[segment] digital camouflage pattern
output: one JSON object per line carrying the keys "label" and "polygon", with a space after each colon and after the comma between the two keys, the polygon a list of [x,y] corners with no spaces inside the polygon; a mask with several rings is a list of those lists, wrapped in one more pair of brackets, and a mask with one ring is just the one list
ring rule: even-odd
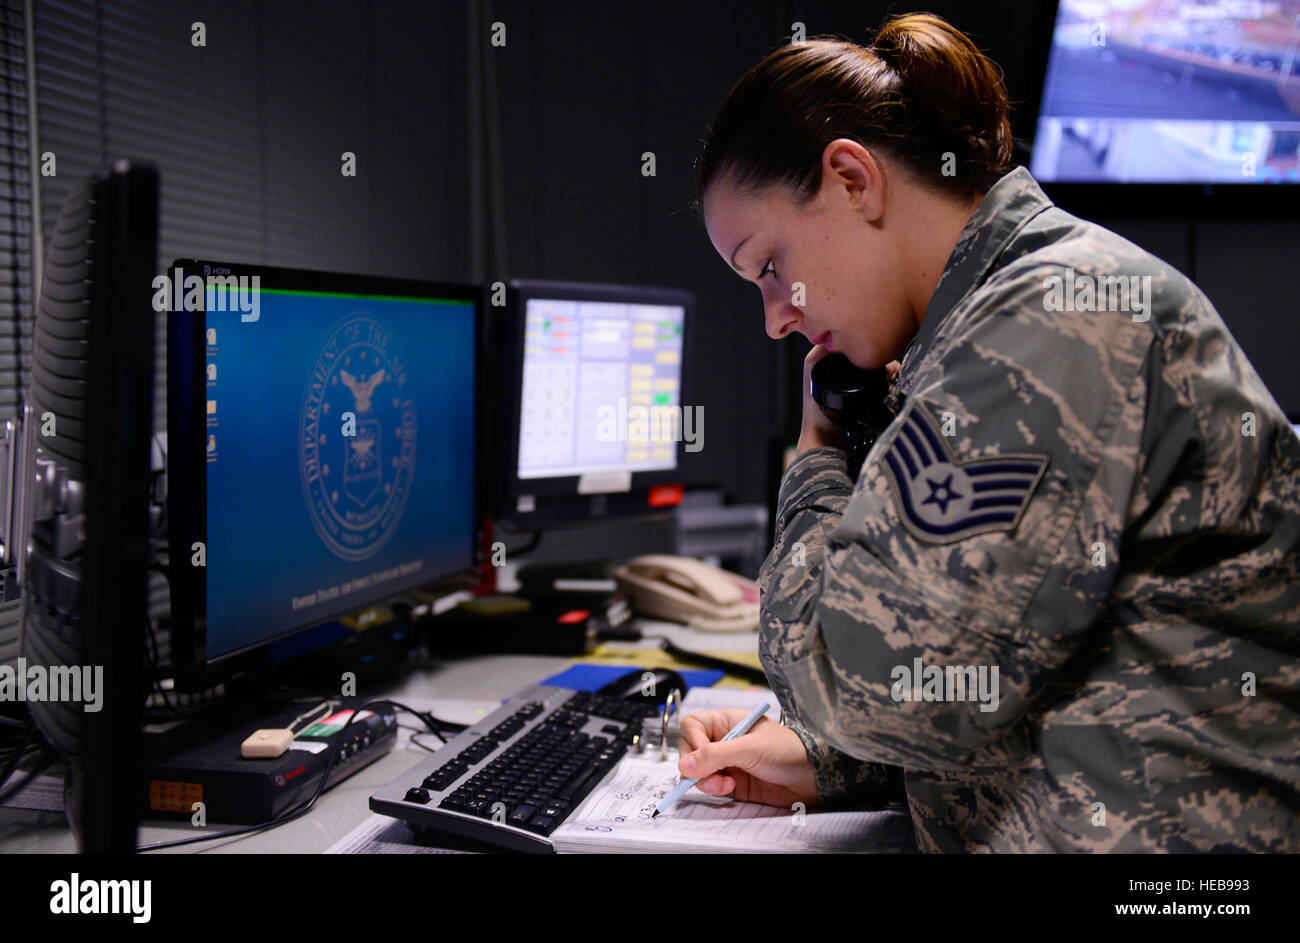
{"label": "digital camouflage pattern", "polygon": [[[773,551],[763,566],[760,656],[774,690],[814,764],[821,804],[907,801],[922,851],[1299,851],[1300,843],[1300,441],[1206,297],[1175,269],[1114,234],[1055,208],[1023,167],[1003,177],[986,196],[960,236],[889,399],[897,418],[871,449],[855,486],[840,450],[819,447],[799,456],[783,477]],[[997,710],[973,700],[895,700],[894,670],[919,658],[924,666],[998,666]],[[1147,310],[1058,310],[1044,298],[1053,276],[1151,276]],[[970,494],[982,461],[1018,455],[1024,475],[985,484],[1009,489],[979,510]],[[955,478],[939,493],[934,467]],[[917,419],[942,438],[939,451]]]}

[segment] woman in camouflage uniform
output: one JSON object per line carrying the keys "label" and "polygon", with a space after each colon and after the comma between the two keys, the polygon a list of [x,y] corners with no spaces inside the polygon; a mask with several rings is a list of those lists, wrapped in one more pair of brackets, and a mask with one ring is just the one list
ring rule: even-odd
{"label": "woman in camouflage uniform", "polygon": [[[1005,91],[997,70],[964,35],[934,16],[910,15],[887,22],[871,47],[816,40],[776,50],[738,82],[716,120],[700,164],[701,202],[710,239],[724,260],[761,289],[770,336],[802,332],[810,341],[799,452],[782,480],[774,548],[764,566],[760,657],[788,718],[786,727],[767,720],[730,744],[717,742],[744,712],[709,712],[684,719],[681,770],[707,792],[783,806],[907,802],[922,850],[1300,850],[1300,635],[1300,442],[1208,299],[1178,271],[1118,236],[1053,207],[1025,168],[1013,168]],[[829,351],[841,351],[858,367],[892,366],[894,420],[850,479],[840,436],[808,396],[808,369]]]}

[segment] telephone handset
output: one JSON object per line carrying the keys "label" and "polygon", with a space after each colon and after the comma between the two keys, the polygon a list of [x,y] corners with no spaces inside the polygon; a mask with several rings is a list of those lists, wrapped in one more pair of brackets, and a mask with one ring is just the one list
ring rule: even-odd
{"label": "telephone handset", "polygon": [[824,357],[813,366],[810,379],[811,394],[823,413],[844,430],[850,476],[856,480],[860,468],[875,439],[889,426],[894,416],[885,402],[890,390],[886,368],[865,369],[854,366],[844,354],[834,353]]}
{"label": "telephone handset", "polygon": [[687,557],[653,554],[634,558],[612,571],[620,588],[631,597],[634,610],[643,615],[682,622],[705,631],[744,631],[758,628],[759,590],[752,580]]}

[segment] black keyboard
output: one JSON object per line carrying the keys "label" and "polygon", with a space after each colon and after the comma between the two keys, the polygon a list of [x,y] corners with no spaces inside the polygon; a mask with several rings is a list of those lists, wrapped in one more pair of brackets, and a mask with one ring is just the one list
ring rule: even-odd
{"label": "black keyboard", "polygon": [[405,820],[417,831],[442,831],[518,851],[553,853],[549,836],[620,761],[647,717],[659,715],[658,698],[622,699],[540,685],[523,690],[493,714],[463,732],[411,770],[371,796],[370,809]]}

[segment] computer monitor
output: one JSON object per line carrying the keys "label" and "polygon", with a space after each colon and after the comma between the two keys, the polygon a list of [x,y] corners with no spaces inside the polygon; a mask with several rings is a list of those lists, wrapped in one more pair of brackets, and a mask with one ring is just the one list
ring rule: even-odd
{"label": "computer monitor", "polygon": [[1300,0],[1245,3],[1133,2],[1129,0],[1061,0],[1053,33],[1030,169],[1040,181],[1209,185],[1300,184]]}
{"label": "computer monitor", "polygon": [[51,682],[46,696],[26,700],[33,720],[48,742],[69,761],[66,811],[83,853],[125,853],[135,849],[142,707],[146,689],[145,664],[150,523],[150,443],[153,421],[154,312],[150,306],[150,282],[156,271],[159,179],[154,169],[122,160],[75,187],[65,202],[47,247],[34,330],[30,384],[26,392],[15,509],[19,509],[15,547],[24,594],[22,660]]}
{"label": "computer monitor", "polygon": [[168,401],[169,455],[169,518],[174,666],[181,684],[204,685],[267,658],[267,644],[473,566],[476,527],[474,461],[478,288],[189,260],[172,266]]}
{"label": "computer monitor", "polygon": [[526,529],[603,517],[662,513],[681,502],[683,453],[703,445],[702,415],[684,394],[687,336],[695,301],[689,293],[676,289],[519,280],[508,284],[505,307],[492,310],[488,348],[502,353],[496,358],[501,432],[491,443],[484,466],[498,470],[492,516]]}

